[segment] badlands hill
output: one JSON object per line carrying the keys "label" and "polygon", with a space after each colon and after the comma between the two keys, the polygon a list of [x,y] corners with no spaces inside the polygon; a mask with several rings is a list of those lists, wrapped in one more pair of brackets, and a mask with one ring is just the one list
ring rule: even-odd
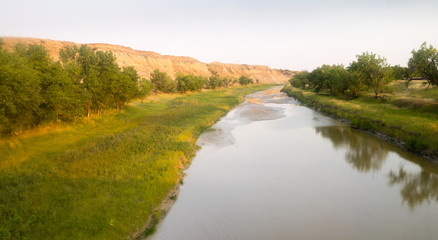
{"label": "badlands hill", "polygon": [[[272,69],[266,66],[238,64],[226,64],[218,62],[214,62],[209,64],[201,62],[193,58],[180,56],[161,55],[151,51],[145,51],[135,50],[131,48],[117,45],[98,43],[92,44],[85,44],[96,50],[112,51],[115,56],[120,67],[128,66],[132,66],[138,71],[139,75],[146,78],[150,78],[150,73],[157,69],[167,73],[171,76],[175,76],[176,73],[201,75],[208,77],[214,73],[222,77],[226,77],[237,78],[243,75],[247,76],[256,80],[258,79],[260,83],[284,83],[297,72],[285,70]],[[80,45],[73,42],[31,38],[7,37],[3,37],[3,48],[7,50],[12,50],[17,43],[32,44],[41,44],[47,49],[51,57],[55,60],[59,60],[59,50],[66,46]]]}

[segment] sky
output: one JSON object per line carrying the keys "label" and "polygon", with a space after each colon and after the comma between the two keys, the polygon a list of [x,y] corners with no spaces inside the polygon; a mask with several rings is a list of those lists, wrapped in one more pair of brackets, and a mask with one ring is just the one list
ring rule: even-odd
{"label": "sky", "polygon": [[30,37],[86,43],[106,43],[123,45],[139,50],[153,51],[166,55],[189,56],[206,63],[214,61],[243,64],[266,65],[272,68],[295,70],[311,70],[324,64],[348,64],[356,59],[356,55],[368,51],[385,57],[390,64],[406,66],[413,49],[418,49],[424,41],[438,48],[438,0],[310,0],[305,1],[289,0],[220,0],[216,1],[202,0],[86,0],[67,1],[59,0],[0,0],[0,36]]}

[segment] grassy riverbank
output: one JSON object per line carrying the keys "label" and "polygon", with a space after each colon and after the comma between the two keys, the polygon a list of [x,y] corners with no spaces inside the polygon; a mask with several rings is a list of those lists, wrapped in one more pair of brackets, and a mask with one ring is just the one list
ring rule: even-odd
{"label": "grassy riverbank", "polygon": [[214,91],[196,92],[185,95],[161,95],[149,97],[144,103],[134,102],[123,111],[118,113],[110,113],[105,116],[69,125],[36,129],[19,136],[0,140],[0,239],[124,239],[128,238],[145,224],[148,218],[182,177],[182,171],[197,151],[196,140],[202,131],[211,125],[233,107],[243,100],[243,96],[256,91],[267,89],[268,85],[256,85],[251,87],[225,89]]}
{"label": "grassy riverbank", "polygon": [[302,102],[318,110],[334,117],[347,120],[353,127],[376,133],[383,133],[388,139],[399,143],[407,149],[430,158],[438,159],[438,88],[435,87],[425,91],[425,86],[419,82],[413,83],[407,88],[404,81],[397,81],[390,85],[392,92],[385,95],[386,100],[376,99],[371,92],[365,94],[358,98],[350,100],[317,94],[313,91],[294,88],[289,86],[283,89],[284,92]]}

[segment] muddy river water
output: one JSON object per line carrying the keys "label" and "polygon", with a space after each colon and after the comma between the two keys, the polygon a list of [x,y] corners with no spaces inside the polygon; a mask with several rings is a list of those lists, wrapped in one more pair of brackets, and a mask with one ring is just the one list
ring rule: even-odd
{"label": "muddy river water", "polygon": [[151,239],[181,240],[228,239],[334,239],[438,239],[438,167],[432,163],[417,157],[369,134],[354,130],[342,123],[312,110],[276,91],[270,91],[250,95],[245,103],[240,105],[230,112],[213,127],[213,131],[205,132],[197,142],[201,147],[188,170],[177,199],[165,218],[160,223]]}

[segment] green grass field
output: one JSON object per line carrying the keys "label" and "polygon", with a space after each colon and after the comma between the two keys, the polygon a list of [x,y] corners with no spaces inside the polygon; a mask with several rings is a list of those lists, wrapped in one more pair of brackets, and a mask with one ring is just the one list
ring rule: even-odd
{"label": "green grass field", "polygon": [[4,138],[0,140],[0,239],[127,239],[144,225],[149,217],[181,179],[183,170],[197,151],[196,140],[201,132],[210,126],[228,111],[243,100],[243,96],[256,91],[267,89],[268,85],[255,85],[245,88],[233,88],[214,91],[196,92],[184,95],[165,95],[151,96],[144,102],[134,102],[121,112],[112,112],[105,116],[71,124],[67,124],[36,129],[17,137]]}
{"label": "green grass field", "polygon": [[430,88],[426,91],[422,82],[415,82],[406,87],[405,81],[397,81],[389,85],[390,89],[389,93],[385,93],[385,101],[373,97],[373,93],[369,92],[358,98],[350,100],[342,99],[329,96],[319,95],[309,90],[304,90],[288,87],[283,90],[288,94],[309,105],[335,117],[349,120],[351,125],[358,128],[369,131],[382,133],[398,141],[403,142],[405,147],[409,150],[433,158],[437,158],[438,154],[438,87]]}

